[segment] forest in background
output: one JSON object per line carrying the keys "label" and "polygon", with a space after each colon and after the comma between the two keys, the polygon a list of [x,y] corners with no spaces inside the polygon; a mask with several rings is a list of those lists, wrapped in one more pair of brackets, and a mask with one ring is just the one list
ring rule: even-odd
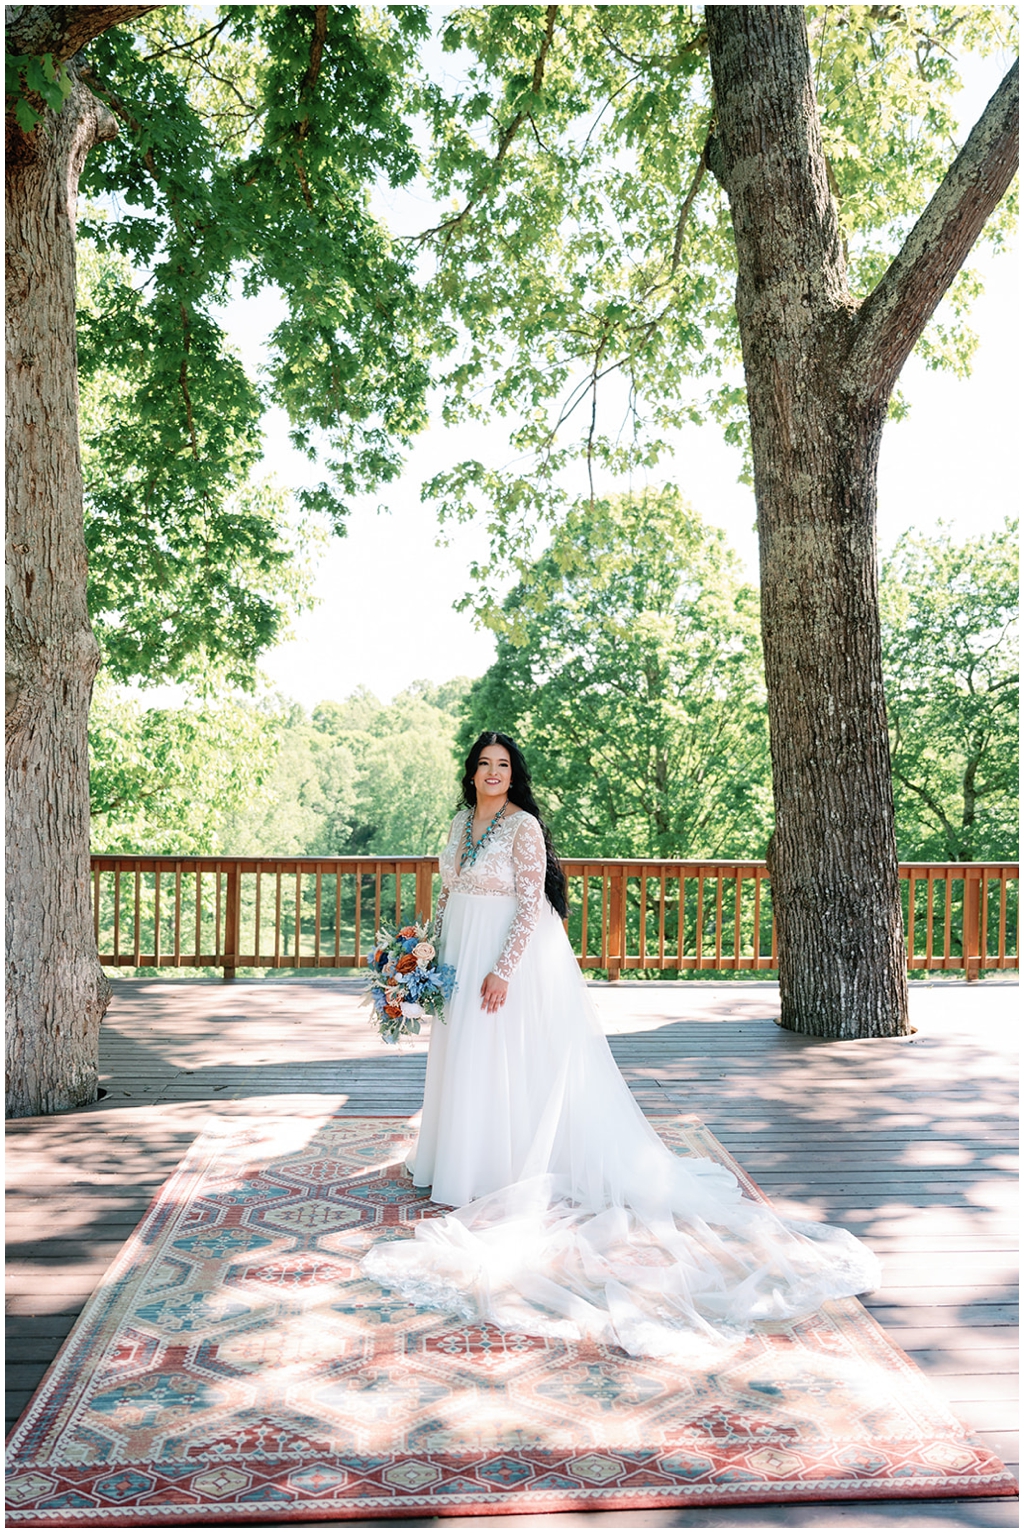
{"label": "forest in background", "polygon": [[[457,802],[458,766],[471,740],[486,726],[510,732],[524,748],[558,847],[565,856],[761,857],[772,829],[771,782],[756,593],[721,531],[705,524],[672,488],[600,503],[591,515],[572,515],[504,601],[495,662],[482,678],[415,682],[387,704],[363,687],[342,701],[325,700],[309,713],[288,698],[196,695],[179,708],[153,708],[108,680],[98,685],[91,721],[93,848],[97,851],[274,855],[433,854],[439,852]],[[1017,523],[998,533],[957,541],[946,532],[905,534],[882,568],[885,666],[899,849],[903,860],[991,860],[1017,857]]]}

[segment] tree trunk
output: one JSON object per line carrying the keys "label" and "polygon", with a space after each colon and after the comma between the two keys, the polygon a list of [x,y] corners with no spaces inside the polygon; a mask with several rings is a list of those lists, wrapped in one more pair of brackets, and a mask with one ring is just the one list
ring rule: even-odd
{"label": "tree trunk", "polygon": [[78,179],[91,145],[116,133],[114,121],[81,83],[72,65],[73,90],[58,116],[48,110],[39,128],[26,136],[8,116],[6,181],[8,454],[7,459],[7,953],[8,957],[7,1112],[10,1117],[48,1113],[88,1103],[97,1096],[98,1032],[108,993],[97,959],[90,902],[87,713],[100,653],[88,617],[78,425],[75,323],[75,219]]}
{"label": "tree trunk", "polygon": [[748,394],[759,530],[762,615],[776,822],[772,848],[772,878],[784,1026],[798,1032],[834,1038],[901,1035],[908,1032],[906,970],[882,673],[876,561],[876,470],[886,401],[857,402],[840,392],[840,381],[854,317],[836,212],[827,183],[802,10],[795,6],[709,7],[708,28],[718,112],[717,170],[730,196],[738,260],[737,305]]}
{"label": "tree trunk", "polygon": [[705,156],[730,198],[738,265],[736,304],[746,374],[759,529],[763,625],[776,821],[771,851],[784,1027],[832,1038],[899,1035],[908,1032],[907,984],[882,673],[875,534],[878,454],[889,397],[903,364],[1016,171],[1018,154],[1018,69],[1014,63],[885,275],[859,307],[848,290],[845,258],[822,145],[802,6],[707,6],[706,18],[718,124]]}

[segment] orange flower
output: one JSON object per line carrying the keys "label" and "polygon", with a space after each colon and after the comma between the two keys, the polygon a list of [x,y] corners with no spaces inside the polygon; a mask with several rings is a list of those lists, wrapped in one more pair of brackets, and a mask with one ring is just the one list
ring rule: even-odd
{"label": "orange flower", "polygon": [[400,974],[405,974],[414,971],[417,967],[417,960],[414,953],[408,953],[403,955],[398,960],[396,964],[396,972]]}
{"label": "orange flower", "polygon": [[416,935],[416,930],[414,926],[407,926],[399,930],[398,935],[404,938],[408,938]]}
{"label": "orange flower", "polygon": [[386,1005],[384,1009],[386,1015],[392,1018],[396,1018],[401,1017],[402,1014],[400,1005],[390,1004],[392,1005]]}

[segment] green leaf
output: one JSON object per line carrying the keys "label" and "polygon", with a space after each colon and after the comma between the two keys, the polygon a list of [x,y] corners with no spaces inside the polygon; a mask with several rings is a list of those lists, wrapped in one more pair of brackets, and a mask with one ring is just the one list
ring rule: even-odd
{"label": "green leaf", "polygon": [[14,108],[15,114],[19,126],[26,133],[32,132],[41,120],[41,114],[34,110],[24,97],[19,97],[15,102]]}

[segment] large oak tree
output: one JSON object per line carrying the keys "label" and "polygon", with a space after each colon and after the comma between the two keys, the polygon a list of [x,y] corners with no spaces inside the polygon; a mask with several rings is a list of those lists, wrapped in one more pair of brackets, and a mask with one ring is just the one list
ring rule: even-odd
{"label": "large oak tree", "polygon": [[[6,662],[8,1037],[7,1072],[8,1109],[18,1115],[50,1111],[92,1100],[96,1093],[96,1047],[105,989],[95,954],[89,897],[88,707],[100,656],[88,615],[76,390],[75,291],[75,203],[78,179],[89,150],[116,132],[115,120],[70,67],[64,74],[68,92],[58,111],[46,108],[35,127],[7,112],[7,658]],[[148,7],[67,8],[54,15],[39,7],[20,7],[9,29],[9,50],[65,63],[107,26],[129,20]]]}
{"label": "large oak tree", "polygon": [[831,1036],[895,1035],[909,1031],[891,777],[883,689],[876,546],[877,464],[889,400],[904,363],[1015,173],[1017,161],[1017,70],[1012,68],[904,244],[870,294],[859,303],[851,292],[836,206],[829,185],[802,7],[712,5],[705,13],[718,118],[707,159],[729,194],[738,265],[736,300],[749,407],[760,547],[762,615],[776,816],[771,868],[777,922],[783,1026]]}
{"label": "large oak tree", "polygon": [[[241,670],[273,636],[276,610],[259,583],[276,562],[271,519],[237,497],[259,452],[259,420],[271,397],[288,408],[298,444],[327,457],[328,474],[319,490],[304,492],[305,508],[343,522],[345,494],[397,471],[396,446],[422,423],[426,378],[407,254],[396,251],[369,207],[369,190],[382,176],[396,184],[414,175],[417,163],[396,90],[425,24],[419,7],[374,14],[352,6],[223,7],[214,22],[181,6],[18,6],[7,10],[7,383],[8,397],[7,771],[8,1113],[21,1116],[84,1104],[96,1097],[98,1025],[106,1002],[90,909],[87,715],[100,652],[90,620],[77,402],[75,243],[79,182],[101,205],[89,232],[106,254],[134,269],[87,312],[81,338],[85,365],[109,370],[126,391],[103,445],[108,472],[90,499],[90,548],[97,563],[105,649],[119,676],[157,679],[214,661]],[[246,293],[273,292],[285,311],[272,336],[269,386],[263,392],[247,379],[215,316],[239,278]]]}

